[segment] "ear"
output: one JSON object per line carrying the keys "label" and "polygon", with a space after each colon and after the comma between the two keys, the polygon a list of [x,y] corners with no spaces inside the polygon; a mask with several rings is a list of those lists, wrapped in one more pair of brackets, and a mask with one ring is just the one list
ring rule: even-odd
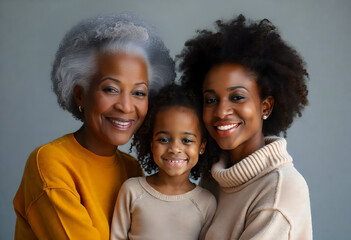
{"label": "ear", "polygon": [[201,143],[200,146],[200,150],[199,148],[200,152],[200,156],[201,155],[205,152],[206,145],[207,143],[207,139],[204,138]]}
{"label": "ear", "polygon": [[83,87],[82,87],[78,85],[76,85],[73,90],[73,95],[75,102],[78,105],[76,106],[80,106],[84,108],[84,91]]}
{"label": "ear", "polygon": [[[274,98],[271,96],[268,97],[262,101],[262,105],[261,103],[262,108],[261,113],[262,119],[266,119],[268,118],[272,111],[274,106]],[[265,118],[264,117],[265,115]]]}

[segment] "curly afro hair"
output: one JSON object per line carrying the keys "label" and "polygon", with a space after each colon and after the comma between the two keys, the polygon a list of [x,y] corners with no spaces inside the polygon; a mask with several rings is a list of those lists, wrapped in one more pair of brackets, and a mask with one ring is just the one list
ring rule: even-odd
{"label": "curly afro hair", "polygon": [[[137,152],[137,158],[146,173],[151,174],[157,172],[159,168],[154,161],[150,145],[153,139],[153,133],[155,121],[158,113],[163,110],[179,106],[188,108],[194,110],[199,120],[201,135],[201,140],[204,141],[207,137],[205,128],[202,122],[202,114],[200,108],[200,103],[192,91],[187,90],[180,86],[175,84],[165,86],[161,89],[157,96],[154,96],[150,99],[149,110],[143,123],[134,136],[130,149],[136,148]],[[200,155],[198,163],[192,168],[190,175],[191,179],[197,180],[205,169],[208,169],[208,163],[206,155]]]}
{"label": "curly afro hair", "polygon": [[275,101],[273,110],[269,118],[264,121],[262,132],[265,136],[270,135],[278,135],[282,133],[286,136],[286,132],[293,122],[294,117],[301,116],[301,112],[308,103],[307,97],[308,93],[306,82],[308,78],[308,74],[306,70],[304,61],[294,49],[282,40],[276,28],[269,20],[265,19],[257,22],[247,21],[243,15],[240,15],[227,23],[220,20],[216,21],[216,31],[204,30],[197,31],[197,36],[187,41],[183,50],[177,57],[179,64],[179,69],[183,74],[181,78],[181,84],[188,89],[192,89],[199,98],[202,98],[202,87],[204,79],[211,68],[222,63],[232,63],[239,64],[256,75],[257,83],[260,90],[260,97],[263,100],[269,96],[273,96]]}

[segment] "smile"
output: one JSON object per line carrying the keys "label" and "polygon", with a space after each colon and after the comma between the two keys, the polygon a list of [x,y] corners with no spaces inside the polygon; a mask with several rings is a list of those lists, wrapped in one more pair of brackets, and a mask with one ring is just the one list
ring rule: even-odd
{"label": "smile", "polygon": [[186,160],[179,160],[165,159],[165,160],[169,165],[178,167],[182,165],[182,164],[186,162]]}
{"label": "smile", "polygon": [[225,131],[230,129],[235,128],[240,125],[238,124],[229,124],[231,125],[227,125],[217,126],[217,129],[221,131]]}
{"label": "smile", "polygon": [[240,123],[234,123],[236,124],[231,124],[215,126],[216,131],[217,135],[221,137],[225,137],[230,135],[237,130],[237,129],[240,125]]}
{"label": "smile", "polygon": [[133,120],[118,119],[118,120],[110,118],[106,118],[112,123],[112,125],[115,127],[121,130],[126,130],[130,128],[132,126]]}

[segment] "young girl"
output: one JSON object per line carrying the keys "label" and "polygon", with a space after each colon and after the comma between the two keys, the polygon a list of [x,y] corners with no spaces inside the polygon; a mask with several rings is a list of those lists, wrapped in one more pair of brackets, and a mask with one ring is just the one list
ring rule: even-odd
{"label": "young girl", "polygon": [[301,112],[307,103],[307,93],[306,80],[308,76],[303,61],[296,51],[283,41],[273,25],[267,20],[247,23],[243,15],[229,22],[217,21],[217,32],[212,32],[207,30],[199,31],[199,35],[188,41],[184,50],[180,56],[182,60],[180,67],[183,72],[182,83],[187,89],[193,89],[203,99],[203,119],[207,130],[218,146],[207,148],[218,156],[212,167],[211,174],[218,184],[219,196],[217,211],[205,239],[295,239],[312,239],[312,230],[309,193],[305,180],[293,166],[292,159],[286,148],[286,140],[277,136],[267,137],[271,135],[285,134],[295,116],[301,116]]}
{"label": "young girl", "polygon": [[172,85],[162,89],[157,97],[152,101],[152,105],[143,125],[134,137],[133,144],[138,151],[139,162],[147,173],[157,172],[151,176],[128,179],[121,188],[116,203],[112,224],[111,239],[133,239],[154,240],[161,239],[190,240],[203,239],[214,215],[216,207],[216,200],[210,192],[194,184],[189,180],[189,176],[196,180],[201,172],[202,167],[207,161],[201,156],[205,151],[206,141],[204,134],[205,130],[200,120],[201,118],[199,108],[192,94],[188,93],[178,86]]}

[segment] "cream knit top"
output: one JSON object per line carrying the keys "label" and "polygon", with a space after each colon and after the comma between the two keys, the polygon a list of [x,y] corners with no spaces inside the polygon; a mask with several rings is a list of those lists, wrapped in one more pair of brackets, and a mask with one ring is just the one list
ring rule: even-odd
{"label": "cream knit top", "polygon": [[213,165],[211,173],[213,177],[218,183],[220,187],[219,200],[216,214],[210,227],[205,239],[273,239],[312,239],[312,229],[309,194],[307,185],[304,179],[293,166],[291,157],[286,150],[286,139],[275,137],[267,137],[265,140],[265,146],[247,157],[233,166],[227,169],[223,159]]}
{"label": "cream knit top", "polygon": [[194,240],[203,239],[215,213],[216,207],[216,199],[210,192],[203,188],[197,186],[192,190],[186,193],[178,195],[168,195],[160,193],[149,184],[144,177],[129,178],[122,186],[117,199],[115,210],[111,227],[111,240],[159,240]]}

